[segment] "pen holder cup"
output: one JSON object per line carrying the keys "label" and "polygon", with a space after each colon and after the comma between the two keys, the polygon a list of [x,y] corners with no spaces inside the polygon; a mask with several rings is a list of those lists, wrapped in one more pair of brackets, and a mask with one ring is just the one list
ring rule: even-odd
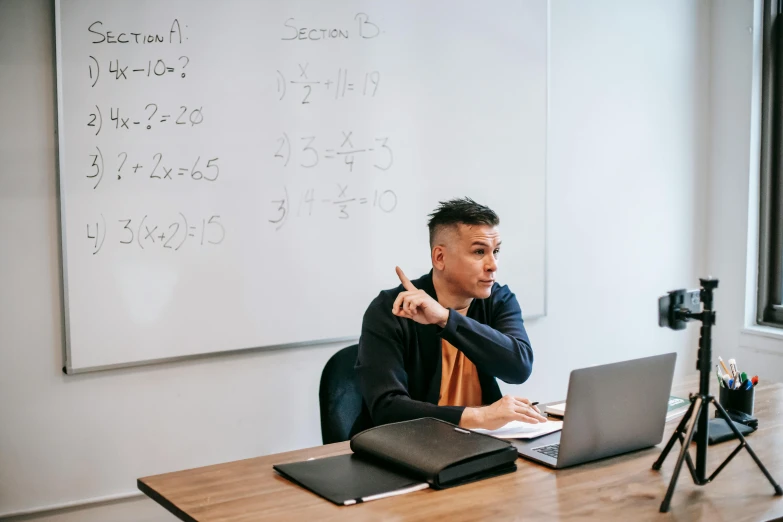
{"label": "pen holder cup", "polygon": [[731,409],[743,412],[752,416],[754,411],[754,402],[755,386],[747,390],[735,390],[723,387],[721,387],[719,394],[719,402],[726,410]]}

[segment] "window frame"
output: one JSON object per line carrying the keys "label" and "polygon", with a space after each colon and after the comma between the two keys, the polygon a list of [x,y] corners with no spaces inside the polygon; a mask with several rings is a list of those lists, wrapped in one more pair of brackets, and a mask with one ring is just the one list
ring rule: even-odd
{"label": "window frame", "polygon": [[783,89],[781,85],[781,72],[783,68],[783,19],[780,15],[783,7],[783,0],[764,0],[762,18],[762,64],[760,177],[759,194],[759,266],[757,286],[757,307],[756,320],[758,324],[783,328]]}

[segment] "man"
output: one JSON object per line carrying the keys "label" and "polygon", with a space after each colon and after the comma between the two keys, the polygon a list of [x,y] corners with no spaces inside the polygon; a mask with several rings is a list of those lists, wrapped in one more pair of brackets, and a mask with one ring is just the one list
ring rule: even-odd
{"label": "man", "polygon": [[363,416],[354,428],[370,423],[376,425],[423,417],[434,417],[468,428],[496,429],[511,421],[536,423],[547,421],[528,399],[501,394],[495,377],[513,384],[525,382],[532,372],[533,354],[524,326],[519,305],[511,290],[495,282],[500,244],[498,216],[490,209],[467,198],[442,202],[430,216],[429,229],[432,271],[418,280],[410,281],[400,268],[395,268],[402,286],[381,292],[372,302],[364,315],[356,368],[365,405]]}

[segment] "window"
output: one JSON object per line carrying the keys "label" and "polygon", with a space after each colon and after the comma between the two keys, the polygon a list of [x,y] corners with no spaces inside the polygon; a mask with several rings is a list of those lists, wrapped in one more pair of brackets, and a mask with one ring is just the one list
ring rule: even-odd
{"label": "window", "polygon": [[759,266],[757,323],[783,328],[783,85],[783,45],[783,17],[780,16],[783,0],[764,0],[762,20],[763,46],[761,128],[759,244]]}

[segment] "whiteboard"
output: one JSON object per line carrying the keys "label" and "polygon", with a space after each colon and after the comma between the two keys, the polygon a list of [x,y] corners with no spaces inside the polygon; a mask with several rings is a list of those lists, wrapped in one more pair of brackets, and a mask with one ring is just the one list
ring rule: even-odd
{"label": "whiteboard", "polygon": [[498,280],[515,291],[526,318],[545,314],[545,239],[548,3],[544,0],[477,2],[443,0],[391,2],[359,1],[146,1],[60,0],[55,3],[60,190],[66,335],[65,370],[69,373],[221,352],[358,338],[364,310],[380,290],[399,285],[393,266],[400,265],[412,279],[430,270],[426,217],[442,199],[467,196],[497,211],[503,243]]}

